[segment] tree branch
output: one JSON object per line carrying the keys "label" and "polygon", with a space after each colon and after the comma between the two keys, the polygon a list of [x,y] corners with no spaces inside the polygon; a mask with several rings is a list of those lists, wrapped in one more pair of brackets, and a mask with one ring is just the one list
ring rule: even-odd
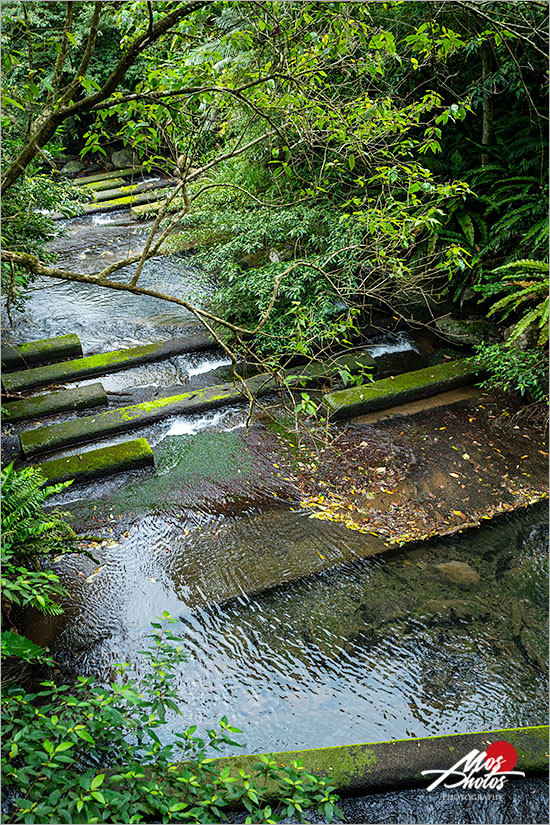
{"label": "tree branch", "polygon": [[56,60],[52,82],[52,91],[48,97],[52,102],[58,89],[67,54],[69,41],[68,36],[72,29],[73,11],[74,4],[73,0],[69,0],[66,4],[66,14],[61,49]]}

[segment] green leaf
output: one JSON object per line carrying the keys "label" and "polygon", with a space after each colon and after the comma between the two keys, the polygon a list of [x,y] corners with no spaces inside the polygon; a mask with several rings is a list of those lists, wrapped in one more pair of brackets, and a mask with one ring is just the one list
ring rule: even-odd
{"label": "green leaf", "polygon": [[101,786],[105,778],[105,774],[98,774],[92,781],[90,787],[93,791],[94,790]]}

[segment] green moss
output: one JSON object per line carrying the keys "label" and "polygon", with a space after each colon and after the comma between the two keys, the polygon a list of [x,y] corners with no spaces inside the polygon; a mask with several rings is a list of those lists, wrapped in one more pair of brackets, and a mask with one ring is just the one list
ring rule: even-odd
{"label": "green moss", "polygon": [[195,487],[203,483],[225,483],[235,478],[240,480],[253,477],[254,466],[238,433],[226,432],[214,433],[202,430],[192,436],[170,436],[155,448],[155,473],[140,479],[132,486],[131,490],[123,488],[114,492],[109,501],[118,512],[147,512],[154,511],[162,500],[163,506],[181,504],[182,491],[191,486]]}
{"label": "green moss", "polygon": [[4,385],[7,390],[16,391],[22,391],[65,381],[105,373],[119,365],[124,368],[130,360],[136,363],[162,348],[162,344],[158,343],[144,346],[84,357],[13,373],[4,377]]}
{"label": "green moss", "polygon": [[65,411],[85,409],[96,406],[107,405],[108,399],[101,383],[97,383],[73,389],[50,393],[5,404],[4,409],[10,423],[42,417]]}
{"label": "green moss", "polygon": [[73,478],[77,481],[85,480],[154,464],[154,459],[152,451],[145,437],[119,444],[94,450],[70,457],[44,462],[36,466],[45,474],[48,481],[57,482]]}
{"label": "green moss", "polygon": [[14,369],[19,370],[25,369],[36,364],[46,363],[58,361],[64,358],[72,358],[83,355],[80,341],[74,333],[68,335],[34,341],[13,346],[5,342],[2,347],[2,365],[4,369],[10,370]]}
{"label": "green moss", "polygon": [[121,176],[107,180],[100,180],[85,184],[83,187],[86,191],[97,192],[104,191],[114,187],[120,186],[124,184],[124,180]]}
{"label": "green moss", "polygon": [[[429,781],[421,775],[421,771],[452,765],[447,754],[456,748],[461,756],[476,748],[482,750],[489,741],[505,740],[513,744],[518,753],[518,770],[533,774],[547,773],[548,767],[548,726],[536,726],[524,728],[507,729],[441,736],[426,737],[276,753],[272,756],[280,765],[300,760],[306,770],[322,776],[329,777],[338,790],[353,793],[414,785],[426,785]],[[214,761],[218,769],[230,766],[232,775],[237,775],[240,768],[249,773],[258,760],[259,755],[227,757]],[[265,787],[269,796],[274,784],[267,782]]]}
{"label": "green moss", "polygon": [[159,199],[159,196],[165,196],[173,190],[171,186],[166,188],[143,192],[137,194],[86,205],[84,209],[87,213],[99,211],[108,211],[117,209],[134,204],[138,205],[153,200],[154,198]]}
{"label": "green moss", "polygon": [[77,186],[86,186],[92,183],[106,181],[111,181],[117,178],[123,178],[141,173],[142,169],[135,167],[129,167],[122,169],[116,170],[109,172],[103,172],[81,178],[77,178],[72,182]]}
{"label": "green moss", "polygon": [[368,385],[334,392],[324,396],[323,403],[331,414],[336,416],[351,415],[385,408],[396,404],[423,398],[464,385],[475,379],[476,373],[468,358],[458,361],[437,365],[399,375],[394,378],[385,378]]}

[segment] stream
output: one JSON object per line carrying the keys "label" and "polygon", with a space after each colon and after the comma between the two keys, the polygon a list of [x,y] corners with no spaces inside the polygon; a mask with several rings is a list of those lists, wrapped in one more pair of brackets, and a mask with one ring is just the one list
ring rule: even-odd
{"label": "stream", "polygon": [[[545,504],[494,519],[480,528],[398,552],[364,558],[364,544],[373,538],[334,523],[308,518],[276,464],[276,438],[262,414],[245,430],[246,409],[238,405],[194,416],[175,416],[131,436],[146,436],[155,453],[155,470],[129,473],[67,489],[58,502],[73,513],[74,526],[106,537],[94,552],[98,563],[81,556],[68,556],[55,567],[70,594],[61,617],[30,616],[24,633],[50,647],[63,672],[111,677],[115,662],[129,662],[138,673],[148,625],[166,610],[179,620],[172,630],[182,636],[188,659],[176,672],[183,716],[170,716],[168,731],[213,727],[224,714],[239,729],[246,753],[284,750],[542,724],[546,723],[548,520]],[[196,329],[196,320],[182,308],[153,299],[88,286],[37,279],[22,313],[15,313],[15,328],[6,327],[6,339],[23,341],[76,332],[86,355],[164,339]],[[162,394],[167,387],[200,388],[228,379],[228,358],[215,350],[176,357],[100,378],[114,407]],[[94,272],[129,249],[138,252],[144,241],[143,230],[123,213],[80,218],[67,222],[67,237],[52,242],[60,266]],[[215,286],[204,281],[191,256],[170,255],[147,262],[142,283],[201,302]],[[414,341],[401,334],[372,343],[373,357],[390,357],[405,370],[422,358]],[[469,563],[481,578],[476,589],[465,591],[438,576],[435,565],[454,560]],[[78,452],[126,440],[127,434],[79,448]],[[395,821],[372,807],[373,821]],[[454,821],[412,818],[401,821]]]}

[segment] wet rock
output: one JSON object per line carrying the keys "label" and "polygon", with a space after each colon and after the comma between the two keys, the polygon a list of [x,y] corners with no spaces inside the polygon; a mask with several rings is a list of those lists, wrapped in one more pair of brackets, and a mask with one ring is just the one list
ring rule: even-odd
{"label": "wet rock", "polygon": [[128,167],[132,167],[136,165],[138,160],[136,154],[129,149],[125,148],[112,153],[111,159],[112,165],[117,169],[122,169]]}
{"label": "wet rock", "polygon": [[68,175],[75,175],[84,170],[86,166],[79,160],[71,160],[64,165],[61,169],[61,172]]}
{"label": "wet rock", "polygon": [[453,560],[451,561],[435,565],[435,569],[440,577],[444,580],[458,587],[462,590],[469,590],[473,589],[479,585],[481,580],[479,574],[467,563]]}
{"label": "wet rock", "polygon": [[543,632],[531,628],[523,627],[519,636],[519,641],[528,660],[545,675],[548,673],[548,657],[547,634]]}
{"label": "wet rock", "polygon": [[500,338],[497,326],[483,319],[475,320],[453,318],[455,317],[447,316],[436,320],[436,326],[443,335],[454,344],[471,345],[483,343],[492,343],[497,342]]}
{"label": "wet rock", "polygon": [[[511,345],[520,351],[524,351],[536,347],[540,331],[536,324],[531,324],[519,335],[514,340]],[[513,333],[516,325],[514,324],[505,330],[504,337],[507,341]]]}

